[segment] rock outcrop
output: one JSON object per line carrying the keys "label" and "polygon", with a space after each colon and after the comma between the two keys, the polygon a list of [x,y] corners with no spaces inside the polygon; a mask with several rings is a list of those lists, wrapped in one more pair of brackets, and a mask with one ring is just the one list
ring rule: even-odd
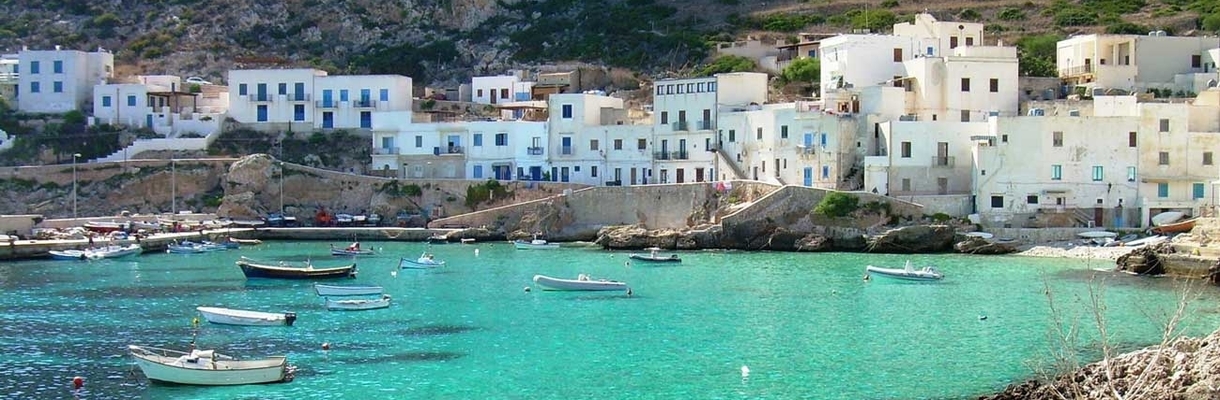
{"label": "rock outcrop", "polygon": [[964,240],[955,244],[953,249],[960,253],[986,255],[1005,254],[1016,252],[1016,246],[1009,243],[999,243],[976,237],[969,237]]}
{"label": "rock outcrop", "polygon": [[952,227],[945,225],[916,225],[892,229],[869,240],[867,251],[877,253],[926,253],[943,252],[953,248],[953,243],[956,233]]}
{"label": "rock outcrop", "polygon": [[1171,252],[1174,248],[1168,243],[1162,243],[1157,245],[1141,247],[1119,257],[1116,261],[1116,268],[1120,271],[1125,271],[1138,274],[1157,275],[1165,274],[1165,269],[1160,254]]}
{"label": "rock outcrop", "polygon": [[1220,330],[1202,338],[1181,338],[1173,340],[1162,346],[1155,346],[1124,354],[1088,365],[1078,370],[1057,376],[1047,381],[1030,381],[1010,386],[1000,393],[978,398],[982,400],[1032,400],[1071,399],[1096,400],[1120,398],[1115,394],[1122,394],[1121,398],[1134,399],[1215,399],[1220,393],[1220,347]]}
{"label": "rock outcrop", "polygon": [[908,253],[915,252],[944,252],[952,248],[953,230],[946,226],[915,226],[896,229],[870,240],[850,229],[839,230],[823,227],[822,232],[796,232],[786,228],[771,226],[765,220],[756,224],[752,223],[740,224],[729,234],[716,224],[689,230],[674,230],[670,229],[650,230],[638,225],[604,227],[598,233],[595,243],[609,249],[637,249],[651,247],[671,249],[724,248],[731,249],[816,252],[821,251],[856,251]]}

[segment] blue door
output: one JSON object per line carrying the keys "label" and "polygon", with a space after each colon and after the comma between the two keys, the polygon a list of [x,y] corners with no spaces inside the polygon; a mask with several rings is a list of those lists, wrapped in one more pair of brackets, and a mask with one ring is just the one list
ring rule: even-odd
{"label": "blue door", "polygon": [[269,97],[267,94],[267,87],[265,83],[259,83],[256,87],[256,101],[266,101]]}
{"label": "blue door", "polygon": [[322,128],[327,129],[331,129],[334,127],[333,112],[323,112],[322,119]]}
{"label": "blue door", "polygon": [[333,91],[329,89],[323,91],[323,95],[322,104],[325,107],[331,107],[333,103]]}
{"label": "blue door", "polygon": [[569,167],[562,167],[561,170],[561,177],[560,181],[563,182],[569,182]]}
{"label": "blue door", "polygon": [[[809,187],[813,186],[813,171],[812,167],[805,167],[803,170],[803,185]],[[807,139],[809,136],[807,133]]]}
{"label": "blue door", "polygon": [[534,166],[529,168],[530,174],[530,180],[536,181],[540,181],[542,178],[542,168],[538,166]]}
{"label": "blue door", "polygon": [[146,114],[146,127],[151,129],[153,125],[153,116],[152,114],[148,114],[147,116]]}
{"label": "blue door", "polygon": [[367,111],[360,112],[360,128],[371,129],[371,112]]}
{"label": "blue door", "polygon": [[258,105],[256,109],[256,117],[258,122],[268,122],[268,110],[266,105]]}
{"label": "blue door", "polygon": [[294,92],[292,96],[293,100],[301,101],[306,100],[304,96],[305,91],[304,87],[305,87],[303,82],[298,82],[294,84]]}
{"label": "blue door", "polygon": [[473,178],[479,179],[478,178],[483,178],[483,166],[481,165],[474,165],[473,168]]}
{"label": "blue door", "polygon": [[826,132],[822,132],[820,138],[820,146],[824,148],[827,146],[827,138],[828,134]]}
{"label": "blue door", "polygon": [[804,136],[804,147],[807,149],[812,147],[813,143],[813,133],[805,133]]}

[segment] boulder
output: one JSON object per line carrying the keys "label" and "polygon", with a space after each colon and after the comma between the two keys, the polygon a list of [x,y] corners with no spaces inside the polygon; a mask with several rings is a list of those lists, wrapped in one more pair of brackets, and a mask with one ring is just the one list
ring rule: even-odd
{"label": "boulder", "polygon": [[1016,251],[1016,247],[1013,244],[992,242],[982,238],[976,237],[969,237],[964,240],[955,244],[954,248],[958,253],[991,255],[1000,254],[1008,254]]}
{"label": "boulder", "polygon": [[1119,257],[1116,261],[1116,268],[1120,271],[1126,271],[1138,274],[1160,275],[1165,273],[1164,265],[1159,254],[1169,252],[1173,249],[1169,243],[1161,243],[1156,245],[1141,247]]}
{"label": "boulder", "polygon": [[216,212],[217,216],[222,218],[241,219],[258,219],[262,216],[254,209],[259,205],[255,198],[254,193],[250,192],[242,192],[224,196],[221,203]]}
{"label": "boulder", "polygon": [[945,252],[953,248],[955,233],[954,228],[944,225],[915,225],[892,229],[871,239],[867,251],[877,253],[922,253]]}
{"label": "boulder", "polygon": [[796,241],[794,248],[795,251],[811,252],[832,251],[834,242],[829,238],[824,236],[813,234],[808,234]]}
{"label": "boulder", "polygon": [[680,232],[675,244],[675,248],[680,249],[691,250],[713,248],[722,248],[721,239],[723,231],[720,225],[706,225],[700,227]]}
{"label": "boulder", "polygon": [[669,249],[676,248],[679,235],[676,231],[667,229],[661,230],[649,230],[637,225],[604,227],[600,230],[594,243],[598,244],[607,249],[640,249],[654,247]]}

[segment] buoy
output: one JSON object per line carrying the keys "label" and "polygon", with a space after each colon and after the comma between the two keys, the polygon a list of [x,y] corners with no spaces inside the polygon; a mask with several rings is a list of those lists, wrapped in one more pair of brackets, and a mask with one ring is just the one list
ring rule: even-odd
{"label": "buoy", "polygon": [[977,318],[979,318],[979,320],[986,320],[989,318],[985,315],[981,315]]}
{"label": "buoy", "polygon": [[321,347],[322,347],[322,350],[326,350],[326,351],[330,350],[330,346],[331,347],[329,342],[324,342]]}
{"label": "buoy", "polygon": [[478,257],[479,255],[479,249],[475,249],[474,252],[475,256]]}
{"label": "buoy", "polygon": [[397,270],[392,270],[390,273],[392,277],[396,277],[397,275]]}
{"label": "buoy", "polygon": [[83,377],[79,376],[77,376],[72,379],[73,388],[76,389],[80,389],[83,387],[84,381]]}
{"label": "buoy", "polygon": [[524,292],[531,292],[531,288],[529,286],[525,286],[527,287],[524,287]]}
{"label": "buoy", "polygon": [[633,295],[633,292],[631,288],[628,288],[626,292],[626,295],[629,296],[629,297]]}
{"label": "buoy", "polygon": [[750,371],[748,367],[748,366],[743,365],[741,368],[741,374],[743,378],[748,378]]}

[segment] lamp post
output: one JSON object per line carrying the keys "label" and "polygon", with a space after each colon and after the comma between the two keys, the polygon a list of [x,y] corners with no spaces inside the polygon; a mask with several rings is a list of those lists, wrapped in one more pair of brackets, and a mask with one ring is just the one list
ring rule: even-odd
{"label": "lamp post", "polygon": [[177,215],[176,204],[176,167],[175,160],[171,158],[171,202],[172,206],[171,211],[172,214]]}
{"label": "lamp post", "polygon": [[76,167],[77,159],[82,156],[80,153],[74,153],[73,156],[72,170],[73,170],[73,210],[73,219],[77,218],[77,172]]}
{"label": "lamp post", "polygon": [[280,215],[283,216],[284,214],[284,199],[283,201],[284,193],[284,188],[283,184],[284,180],[284,169],[283,162],[279,160],[279,173],[280,177],[279,182],[279,205]]}

